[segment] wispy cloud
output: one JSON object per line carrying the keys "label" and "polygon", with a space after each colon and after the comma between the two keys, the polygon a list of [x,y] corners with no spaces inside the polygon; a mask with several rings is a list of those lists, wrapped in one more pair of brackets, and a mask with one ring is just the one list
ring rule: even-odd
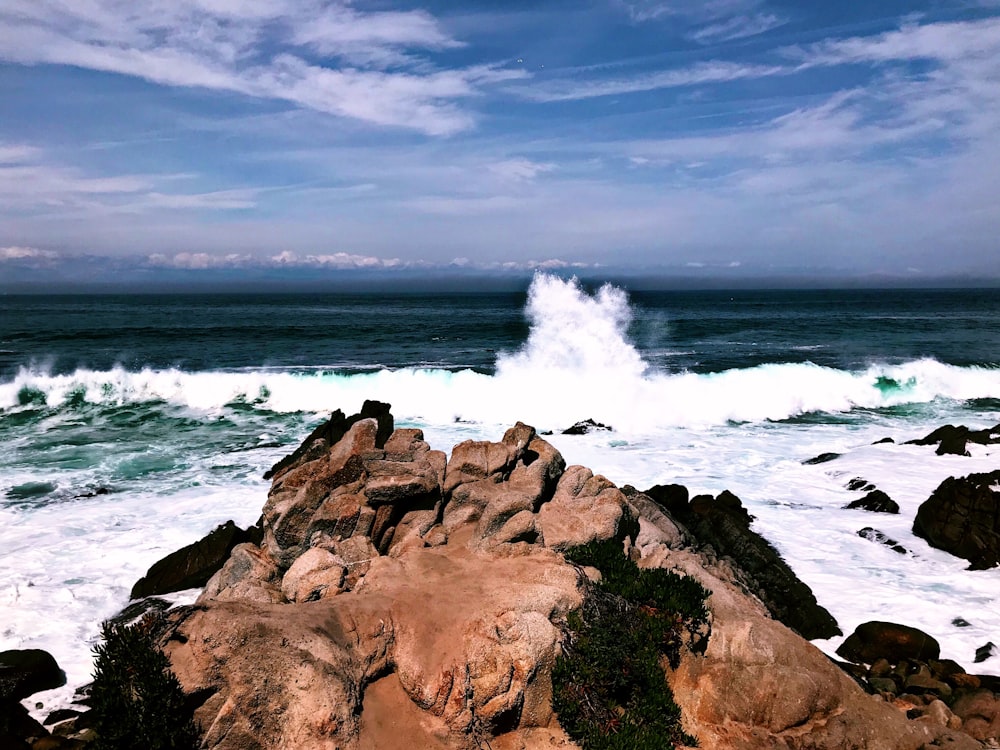
{"label": "wispy cloud", "polygon": [[423,11],[391,12],[362,12],[341,1],[294,3],[290,1],[225,3],[206,0],[181,0],[171,3],[143,0],[125,4],[112,0],[98,0],[72,5],[52,0],[8,0],[0,10],[0,59],[23,64],[51,63],[74,66],[138,77],[163,85],[204,88],[281,101],[327,113],[381,125],[411,129],[434,135],[449,135],[473,127],[474,119],[459,103],[494,82],[525,76],[524,71],[487,66],[438,70],[422,56],[426,53],[460,46],[431,15]]}
{"label": "wispy cloud", "polygon": [[642,73],[626,78],[579,80],[572,78],[562,79],[513,89],[520,95],[527,99],[538,102],[552,102],[578,100],[672,88],[721,83],[793,73],[792,66],[747,64],[724,61],[708,61],[681,68],[650,73]]}
{"label": "wispy cloud", "polygon": [[517,181],[532,181],[541,174],[551,172],[556,168],[555,164],[548,162],[538,162],[523,158],[514,158],[488,164],[488,169],[493,173],[506,180]]}
{"label": "wispy cloud", "polygon": [[787,17],[767,9],[764,0],[707,0],[703,2],[686,2],[682,0],[618,0],[633,22],[640,23],[663,21],[681,21],[691,27],[686,36],[691,40],[704,44],[714,44],[757,36],[787,24]]}
{"label": "wispy cloud", "polygon": [[749,15],[738,15],[699,28],[689,34],[690,38],[700,43],[716,43],[746,38],[763,34],[786,24],[787,20],[773,13],[757,13]]}

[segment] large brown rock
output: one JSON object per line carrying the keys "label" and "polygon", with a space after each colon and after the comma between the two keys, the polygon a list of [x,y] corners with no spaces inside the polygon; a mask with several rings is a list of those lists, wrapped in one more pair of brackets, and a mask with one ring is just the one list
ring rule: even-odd
{"label": "large brown rock", "polygon": [[979,744],[936,724],[910,721],[903,712],[867,693],[813,645],[770,616],[763,604],[733,583],[733,570],[725,560],[713,562],[690,550],[672,550],[662,545],[646,547],[639,566],[671,568],[692,576],[710,590],[711,633],[704,653],[683,653],[678,668],[668,672],[669,682],[681,711],[684,729],[698,739],[700,747],[716,750],[915,750],[932,747],[949,747],[955,750],[974,750]]}
{"label": "large brown rock", "polygon": [[987,689],[982,689],[961,696],[952,707],[954,712],[962,721],[962,729],[972,737],[983,741],[1000,739],[1000,696]]}
{"label": "large brown rock", "polygon": [[134,599],[180,591],[203,586],[220,569],[238,543],[260,543],[260,529],[255,527],[245,530],[238,527],[231,520],[216,528],[203,538],[168,555],[154,564],[143,577],[138,580],[131,590],[130,598]]}
{"label": "large brown rock", "polygon": [[939,659],[940,647],[936,639],[920,630],[909,626],[879,621],[871,621],[859,625],[837,650],[837,654],[851,662],[872,664],[880,659],[885,659],[893,665],[905,660],[924,661]]}
{"label": "large brown rock", "polygon": [[564,550],[596,540],[615,539],[623,540],[627,536],[633,537],[639,532],[638,524],[624,495],[615,485],[601,475],[595,475],[587,468],[580,466],[570,466],[560,479],[551,501],[543,505],[539,511],[537,524],[546,546],[555,549]]}
{"label": "large brown rock", "polygon": [[969,475],[958,479],[950,477],[942,482],[927,501],[921,504],[913,524],[913,533],[927,540],[930,545],[970,561],[970,569],[985,569],[1000,564],[1000,470],[989,473]]}
{"label": "large brown rock", "polygon": [[264,479],[276,479],[292,468],[322,456],[346,434],[355,423],[363,419],[375,419],[378,425],[376,433],[376,446],[382,447],[393,432],[393,420],[389,404],[376,401],[366,400],[358,414],[347,417],[338,409],[331,416],[329,420],[317,426],[296,450],[276,463],[272,468],[265,473]]}
{"label": "large brown rock", "polygon": [[539,550],[532,555],[489,557],[463,546],[412,550],[399,559],[380,557],[373,561],[360,589],[319,601],[281,605],[215,601],[179,614],[166,650],[185,691],[207,697],[195,717],[206,730],[204,748],[340,748],[356,746],[364,687],[380,676],[393,672],[409,700],[450,736],[448,747],[468,747],[469,733],[479,726],[491,734],[551,724],[551,673],[561,632],[555,623],[581,604],[582,592],[578,572],[554,552]]}

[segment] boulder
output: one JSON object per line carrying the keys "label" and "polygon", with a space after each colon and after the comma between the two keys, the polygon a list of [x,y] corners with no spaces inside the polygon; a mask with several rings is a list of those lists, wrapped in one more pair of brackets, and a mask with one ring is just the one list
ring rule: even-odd
{"label": "boulder", "polygon": [[907,660],[925,661],[939,658],[940,646],[933,637],[915,628],[894,623],[875,621],[860,624],[851,635],[837,648],[836,653],[851,662],[871,664],[882,658],[894,664]]}
{"label": "boulder", "polygon": [[0,652],[0,703],[11,703],[20,701],[38,692],[63,686],[66,682],[65,675],[51,655],[47,651],[36,649],[12,650]]}
{"label": "boulder", "polygon": [[995,655],[997,649],[993,642],[988,642],[982,646],[977,648],[975,654],[974,663],[981,663],[991,658]]}
{"label": "boulder", "polygon": [[589,418],[578,422],[561,432],[565,435],[582,435],[597,431],[612,431],[613,428]]}
{"label": "boulder", "polygon": [[543,505],[539,511],[537,525],[546,546],[554,549],[563,550],[597,540],[634,538],[638,531],[638,526],[624,495],[617,487],[603,476],[595,475],[588,469],[582,466],[571,466],[562,474],[551,501]]}
{"label": "boulder", "polygon": [[897,503],[890,498],[887,494],[880,490],[874,489],[862,498],[851,502],[845,506],[845,509],[860,509],[871,512],[894,514],[899,514],[899,507]]}
{"label": "boulder", "polygon": [[737,496],[725,490],[716,498],[706,495],[694,497],[685,509],[675,506],[672,516],[683,524],[701,547],[709,546],[719,555],[731,560],[739,581],[761,600],[774,617],[807,639],[828,638],[841,633],[836,621],[825,608],[819,605],[811,590],[793,572],[770,543],[750,529],[751,517]]}
{"label": "boulder", "polygon": [[944,480],[918,510],[913,526],[913,533],[924,539],[932,546],[968,560],[972,569],[985,569],[1000,564],[1000,470],[989,473],[969,475],[958,479],[951,477]]}
{"label": "boulder", "polygon": [[364,419],[375,419],[378,425],[375,442],[377,447],[383,447],[393,431],[393,421],[389,404],[376,401],[366,400],[360,412],[347,418],[340,409],[334,411],[328,421],[321,424],[310,434],[296,450],[276,463],[272,468],[265,473],[264,479],[275,479],[290,469],[319,457],[324,454],[344,436],[355,423]]}
{"label": "boulder", "polygon": [[259,544],[261,540],[261,529],[255,526],[243,531],[231,520],[216,528],[203,538],[168,555],[152,565],[144,576],[138,580],[131,590],[130,598],[134,599],[165,594],[204,586],[208,581],[223,565],[236,545],[243,543]]}
{"label": "boulder", "polygon": [[1000,739],[1000,696],[987,689],[982,689],[963,695],[956,700],[952,707],[952,711],[962,720],[962,730],[973,738],[982,741],[996,740]]}

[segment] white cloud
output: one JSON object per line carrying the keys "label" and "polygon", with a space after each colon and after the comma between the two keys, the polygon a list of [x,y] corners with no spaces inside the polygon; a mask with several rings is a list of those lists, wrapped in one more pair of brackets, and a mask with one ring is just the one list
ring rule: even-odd
{"label": "white cloud", "polygon": [[709,61],[695,64],[686,68],[639,74],[628,78],[579,80],[575,79],[557,80],[533,86],[525,86],[514,89],[519,94],[529,100],[540,102],[566,101],[690,86],[720,83],[790,74],[795,70],[789,66],[744,64],[721,61]]}
{"label": "white cloud", "polygon": [[409,267],[415,263],[422,265],[421,261],[404,262],[398,258],[383,259],[379,257],[341,252],[326,254],[309,254],[301,256],[297,253],[287,250],[269,258],[272,264],[284,267],[316,267],[349,270],[376,269],[393,269]]}
{"label": "white cloud", "polygon": [[701,43],[716,43],[735,40],[760,35],[786,24],[787,20],[773,13],[757,13],[749,15],[738,15],[700,28],[690,34],[690,38]]}
{"label": "white cloud", "polygon": [[51,260],[60,257],[59,254],[53,251],[43,250],[31,247],[17,246],[8,246],[6,247],[0,247],[0,261],[44,260]]}
{"label": "white cloud", "polygon": [[[432,135],[448,135],[473,127],[474,119],[460,108],[460,102],[491,83],[528,75],[524,71],[483,66],[466,69],[436,70],[420,57],[421,53],[461,46],[426,11],[392,12],[360,12],[347,3],[329,0],[261,2],[225,2],[221,0],[178,0],[167,4],[158,0],[94,0],[72,4],[58,0],[8,0],[0,9],[0,59],[23,64],[63,64],[138,77],[163,85],[205,88],[288,102],[301,107],[381,125],[412,129]],[[323,64],[309,59],[316,54],[323,56]]]}
{"label": "white cloud", "polygon": [[506,180],[521,181],[531,181],[541,174],[553,171],[555,167],[553,163],[537,162],[524,158],[515,158],[488,164],[488,170]]}
{"label": "white cloud", "polygon": [[200,252],[193,253],[189,252],[181,252],[170,256],[162,254],[152,254],[147,257],[147,264],[158,267],[166,267],[190,270],[199,270],[225,268],[242,267],[252,263],[252,258],[246,255],[232,254],[221,256]]}

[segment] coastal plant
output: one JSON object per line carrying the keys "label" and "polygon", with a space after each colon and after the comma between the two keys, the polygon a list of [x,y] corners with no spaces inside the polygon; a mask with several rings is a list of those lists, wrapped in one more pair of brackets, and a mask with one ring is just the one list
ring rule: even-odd
{"label": "coastal plant", "polygon": [[568,633],[553,671],[553,703],[563,729],[586,750],[668,750],[676,744],[694,745],[696,740],[682,731],[679,712],[661,665],[663,657],[676,667],[682,646],[692,642],[692,636],[706,624],[708,615],[705,603],[708,592],[695,581],[661,569],[642,570],[624,555],[619,542],[592,542],[566,552],[567,560],[601,570],[602,581],[589,592],[581,612],[573,612],[568,619]]}
{"label": "coastal plant", "polygon": [[94,750],[191,750],[198,746],[198,734],[177,677],[170,669],[169,661],[156,642],[156,634],[160,621],[159,615],[148,615],[137,623],[128,625],[105,622],[102,626],[102,642],[94,648],[95,668],[91,697],[93,726],[97,735]]}

